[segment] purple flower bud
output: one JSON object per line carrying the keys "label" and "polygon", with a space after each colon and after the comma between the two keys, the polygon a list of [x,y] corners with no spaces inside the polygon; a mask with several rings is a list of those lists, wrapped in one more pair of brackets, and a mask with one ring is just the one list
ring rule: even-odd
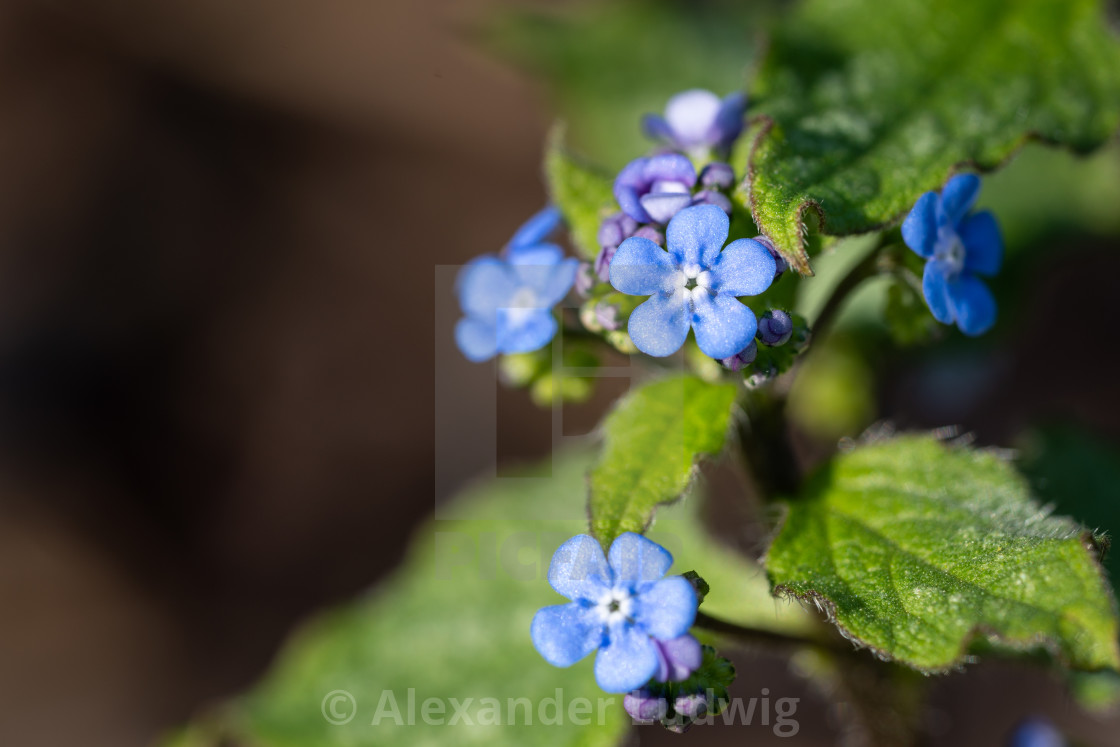
{"label": "purple flower bud", "polygon": [[686,634],[670,640],[662,640],[654,639],[660,661],[660,667],[655,676],[659,682],[678,681],[686,680],[701,664],[703,655],[700,643],[690,635]]}
{"label": "purple flower bud", "polygon": [[709,696],[711,694],[715,695],[710,691],[698,693],[684,694],[677,697],[674,701],[674,709],[677,715],[691,721],[701,718],[706,715],[710,707]]}
{"label": "purple flower bud", "polygon": [[776,268],[774,279],[776,279],[788,269],[788,263],[783,256],[779,253],[771,240],[767,236],[759,235],[753,239],[764,246],[770,253],[775,260]]}
{"label": "purple flower bud", "polygon": [[691,161],[684,155],[677,153],[668,153],[636,159],[620,171],[613,185],[613,193],[622,211],[638,222],[667,222],[677,211],[688,204],[688,194],[696,184],[696,173]]}
{"label": "purple flower bud", "polygon": [[590,263],[586,262],[581,262],[577,271],[574,286],[577,293],[582,296],[586,297],[591,289],[595,285],[598,280],[595,272]]}
{"label": "purple flower bud", "polygon": [[678,212],[692,203],[692,197],[688,192],[666,191],[664,192],[651,192],[639,198],[639,203],[654,223],[667,224]]}
{"label": "purple flower bud", "polygon": [[663,231],[652,225],[647,225],[639,228],[633,233],[633,236],[645,238],[663,247],[665,244],[665,237]]}
{"label": "purple flower bud", "polygon": [[620,311],[616,306],[606,303],[596,304],[595,311],[595,319],[602,328],[607,331],[614,331],[618,329],[620,325],[618,316]]}
{"label": "purple flower bud", "polygon": [[734,172],[732,168],[729,164],[721,162],[712,162],[704,167],[699,176],[699,184],[707,189],[724,190],[729,189],[734,183]]}
{"label": "purple flower bud", "polygon": [[758,319],[757,338],[767,345],[772,346],[780,346],[789,340],[793,331],[793,320],[787,312],[780,310],[769,310]]}
{"label": "purple flower bud", "polygon": [[610,274],[610,264],[618,247],[610,245],[604,245],[601,250],[595,261],[594,267],[595,273],[603,282],[609,282]]}
{"label": "purple flower bud", "polygon": [[616,247],[624,240],[633,234],[639,225],[634,219],[622,212],[618,212],[604,219],[601,224],[598,233],[598,242],[601,247],[611,246]]}
{"label": "purple flower bud", "polygon": [[664,719],[668,710],[668,701],[663,697],[655,696],[645,689],[641,689],[625,695],[623,704],[626,711],[635,721],[642,723],[653,723]]}
{"label": "purple flower bud", "polygon": [[729,217],[732,212],[732,204],[729,198],[720,192],[712,190],[702,190],[697,192],[692,201],[691,205],[707,204],[711,204],[721,208]]}
{"label": "purple flower bud", "polygon": [[734,356],[724,359],[720,361],[725,367],[734,372],[737,372],[747,365],[753,363],[757,356],[757,344],[755,340],[751,340],[747,347]]}

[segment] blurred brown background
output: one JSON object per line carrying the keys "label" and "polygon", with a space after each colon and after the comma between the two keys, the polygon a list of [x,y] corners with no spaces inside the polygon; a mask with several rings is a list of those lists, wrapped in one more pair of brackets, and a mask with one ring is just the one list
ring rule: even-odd
{"label": "blurred brown background", "polygon": [[434,268],[499,247],[516,224],[544,201],[537,164],[547,118],[529,82],[459,41],[485,4],[374,0],[9,2],[0,15],[0,745],[144,744],[207,700],[245,687],[258,675],[293,622],[315,607],[366,587],[396,562],[412,524],[433,509],[433,367],[454,367],[468,384],[485,384],[489,374],[434,346]]}
{"label": "blurred brown background", "polygon": [[[538,86],[470,45],[472,26],[494,3],[427,0],[198,0],[57,2],[8,0],[0,15],[0,745],[143,745],[205,704],[250,685],[294,624],[317,607],[364,590],[394,565],[414,525],[446,490],[486,465],[469,461],[435,467],[435,376],[493,397],[492,371],[465,363],[450,345],[454,311],[435,297],[435,269],[497,248],[544,199],[537,166],[549,114]],[[1054,371],[1032,366],[1036,325],[1002,357],[1005,383],[975,411],[907,410],[923,380],[903,377],[881,405],[906,426],[962,422],[990,442],[1014,435],[1020,404]],[[933,705],[979,725],[997,704],[976,702],[1011,679],[1028,681],[1007,708],[1044,707],[1063,695],[1045,676],[995,666],[940,690]],[[548,452],[549,417],[517,393],[500,396],[499,457],[509,460]],[[1120,432],[1114,381],[1102,366],[1080,388],[1036,405],[1080,413],[1112,436]],[[1038,269],[1041,326],[1070,298],[1059,278]],[[573,415],[572,433],[589,428],[611,391]],[[992,739],[1006,727],[997,720],[980,733]]]}

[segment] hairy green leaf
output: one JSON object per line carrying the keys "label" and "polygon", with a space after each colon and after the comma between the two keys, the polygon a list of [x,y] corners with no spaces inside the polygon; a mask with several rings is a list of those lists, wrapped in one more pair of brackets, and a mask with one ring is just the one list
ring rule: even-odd
{"label": "hairy green leaf", "polygon": [[688,487],[700,457],[717,455],[722,449],[729,426],[736,395],[736,385],[727,383],[709,383],[692,376],[677,376],[653,381],[630,392],[607,418],[604,425],[605,443],[602,459],[591,472],[589,509],[592,533],[607,546],[618,534],[628,531],[643,532],[650,523],[657,506],[677,499]]}
{"label": "hairy green leaf", "polygon": [[778,30],[751,92],[756,98],[746,179],[736,196],[748,203],[757,224],[801,273],[811,272],[805,247],[806,223],[818,224],[822,234],[842,235],[872,231],[900,219],[924,191],[939,188],[952,172],[965,168],[996,169],[1031,137],[1085,152],[1103,143],[1120,125],[1120,45],[1106,26],[1097,0],[936,0],[919,3],[883,3],[876,0],[806,0]]}
{"label": "hairy green leaf", "polygon": [[613,195],[611,178],[576,159],[563,146],[563,127],[558,125],[550,135],[545,156],[544,170],[551,202],[559,208],[568,224],[573,244],[586,260],[594,261],[600,250],[597,237],[599,226],[603,218],[617,210]]}
{"label": "hairy green leaf", "polygon": [[[546,574],[552,553],[565,539],[585,530],[584,479],[593,455],[584,451],[555,455],[552,463],[477,486],[440,511],[456,518],[432,522],[419,530],[401,569],[365,599],[317,617],[295,635],[271,672],[248,694],[230,702],[171,738],[167,747],[215,747],[226,744],[268,745],[272,747],[348,747],[464,745],[605,747],[619,742],[629,723],[619,695],[609,695],[597,689],[592,656],[568,669],[553,668],[536,653],[529,638],[530,620],[539,607],[564,601],[547,585]],[[696,568],[713,584],[704,608],[732,619],[777,630],[808,630],[814,623],[798,605],[776,607],[770,603],[766,577],[756,565],[714,542],[698,521],[690,504],[669,508],[651,536],[675,554],[673,573]],[[504,719],[510,712],[509,699],[526,699],[532,722],[522,701],[508,726],[486,726],[488,698],[496,699]],[[445,703],[444,725],[425,723],[421,708],[428,697]],[[345,691],[355,699],[334,701],[334,712],[353,719],[336,725],[328,722],[333,691]],[[414,690],[414,725],[408,726],[408,689]],[[468,700],[463,719],[448,724],[454,711]],[[390,711],[394,700],[405,725],[397,725]],[[378,726],[371,725],[384,698],[384,710]],[[560,722],[549,725],[540,718],[556,720],[557,689]]]}
{"label": "hairy green leaf", "polygon": [[946,446],[929,436],[906,436],[867,445],[841,455],[813,479],[802,496],[791,503],[785,522],[768,553],[767,569],[774,591],[816,601],[846,634],[880,654],[925,671],[945,670],[961,662],[973,637],[986,636],[1000,644],[1023,648],[1043,645],[1075,669],[1095,670],[1120,667],[1114,602],[1097,561],[1095,538],[1071,519],[1053,516],[1030,498],[1026,482],[1005,461],[990,453]]}

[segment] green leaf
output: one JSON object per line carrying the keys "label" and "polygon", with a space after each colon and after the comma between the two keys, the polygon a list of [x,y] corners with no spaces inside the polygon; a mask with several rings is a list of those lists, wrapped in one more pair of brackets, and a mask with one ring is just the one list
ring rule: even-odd
{"label": "green leaf", "polygon": [[628,531],[645,532],[658,505],[676,500],[689,487],[698,458],[717,455],[722,449],[729,426],[737,389],[733,383],[709,383],[692,376],[677,376],[654,381],[630,392],[607,418],[604,425],[605,441],[602,459],[591,472],[589,509],[592,533],[606,546],[619,534]]}
{"label": "green leaf", "polygon": [[559,208],[568,224],[573,244],[586,260],[594,261],[600,250],[597,235],[602,219],[616,210],[612,189],[613,183],[610,177],[582,163],[567,152],[563,144],[563,126],[554,126],[547,145],[544,168],[550,200]]}
{"label": "green leaf", "polygon": [[[593,455],[584,451],[555,455],[552,463],[480,485],[439,510],[444,518],[420,528],[400,570],[366,598],[318,617],[295,633],[270,673],[250,693],[234,700],[169,738],[168,747],[215,747],[226,744],[258,744],[273,747],[351,747],[463,745],[604,747],[618,743],[630,724],[618,695],[606,695],[595,686],[592,656],[568,669],[550,667],[533,648],[529,636],[529,623],[538,607],[564,602],[547,584],[546,571],[553,551],[563,540],[585,530],[584,479]],[[667,509],[652,536],[675,554],[674,573],[696,567],[713,583],[704,607],[731,618],[751,621],[752,615],[771,628],[806,629],[814,624],[797,604],[775,609],[759,567],[713,541],[697,520],[691,503]],[[484,698],[496,698],[506,715],[509,698],[526,698],[532,703],[533,723],[527,725],[521,705],[514,723],[497,728],[478,725]],[[451,699],[473,699],[466,712],[475,724],[424,724],[420,710],[426,698],[442,699],[451,717]],[[415,690],[416,725],[397,726],[386,716],[376,728],[370,724],[386,691],[392,692],[406,721],[408,689]],[[353,694],[357,708],[352,722],[330,725],[323,716],[324,696],[338,689]],[[541,703],[555,695],[562,690],[563,724],[544,726],[539,719]],[[574,724],[569,707],[577,697],[590,700],[590,725]],[[604,723],[599,723],[598,698],[610,701],[602,711]]]}
{"label": "green leaf", "polygon": [[942,671],[961,663],[972,638],[983,635],[1006,646],[1025,648],[1043,645],[1075,669],[1095,670],[1120,667],[1117,645],[1118,626],[1112,595],[1103,579],[1092,535],[1070,519],[1053,516],[1030,498],[1026,482],[1004,461],[990,453],[946,446],[929,436],[908,436],[866,445],[841,455],[811,481],[803,495],[791,504],[784,524],[768,553],[767,568],[774,590],[816,601],[845,633],[880,654],[924,671]]}
{"label": "green leaf", "polygon": [[872,231],[900,219],[923,192],[939,188],[951,173],[965,168],[996,169],[1030,138],[1086,152],[1103,143],[1120,125],[1120,46],[1106,25],[1097,0],[937,0],[919,3],[883,3],[876,0],[806,0],[779,29],[756,80],[748,174],[737,196],[749,204],[756,222],[801,273],[811,272],[805,247],[806,223],[819,223],[820,232],[834,236]]}

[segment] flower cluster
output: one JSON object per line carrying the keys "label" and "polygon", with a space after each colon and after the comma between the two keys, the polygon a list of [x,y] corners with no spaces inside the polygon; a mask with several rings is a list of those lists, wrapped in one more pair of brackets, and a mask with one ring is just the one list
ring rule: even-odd
{"label": "flower cluster", "polygon": [[547,579],[554,590],[571,600],[568,604],[546,607],[538,611],[531,624],[531,638],[537,650],[550,664],[567,668],[596,650],[595,676],[600,687],[607,692],[622,693],[637,690],[653,678],[660,682],[686,679],[701,663],[701,646],[688,632],[695,618],[698,601],[692,584],[682,576],[665,576],[674,559],[663,547],[639,535],[630,532],[619,535],[605,556],[597,540],[587,535],[578,535],[562,544],[552,558]]}
{"label": "flower cluster", "polygon": [[991,292],[980,278],[992,276],[999,272],[1003,251],[1002,238],[994,216],[988,211],[970,212],[980,191],[980,178],[972,174],[963,174],[951,178],[940,193],[928,192],[921,196],[901,226],[904,242],[926,262],[922,282],[923,292],[933,317],[943,324],[955,323],[964,334],[975,337],[992,328],[996,318],[996,304]]}

